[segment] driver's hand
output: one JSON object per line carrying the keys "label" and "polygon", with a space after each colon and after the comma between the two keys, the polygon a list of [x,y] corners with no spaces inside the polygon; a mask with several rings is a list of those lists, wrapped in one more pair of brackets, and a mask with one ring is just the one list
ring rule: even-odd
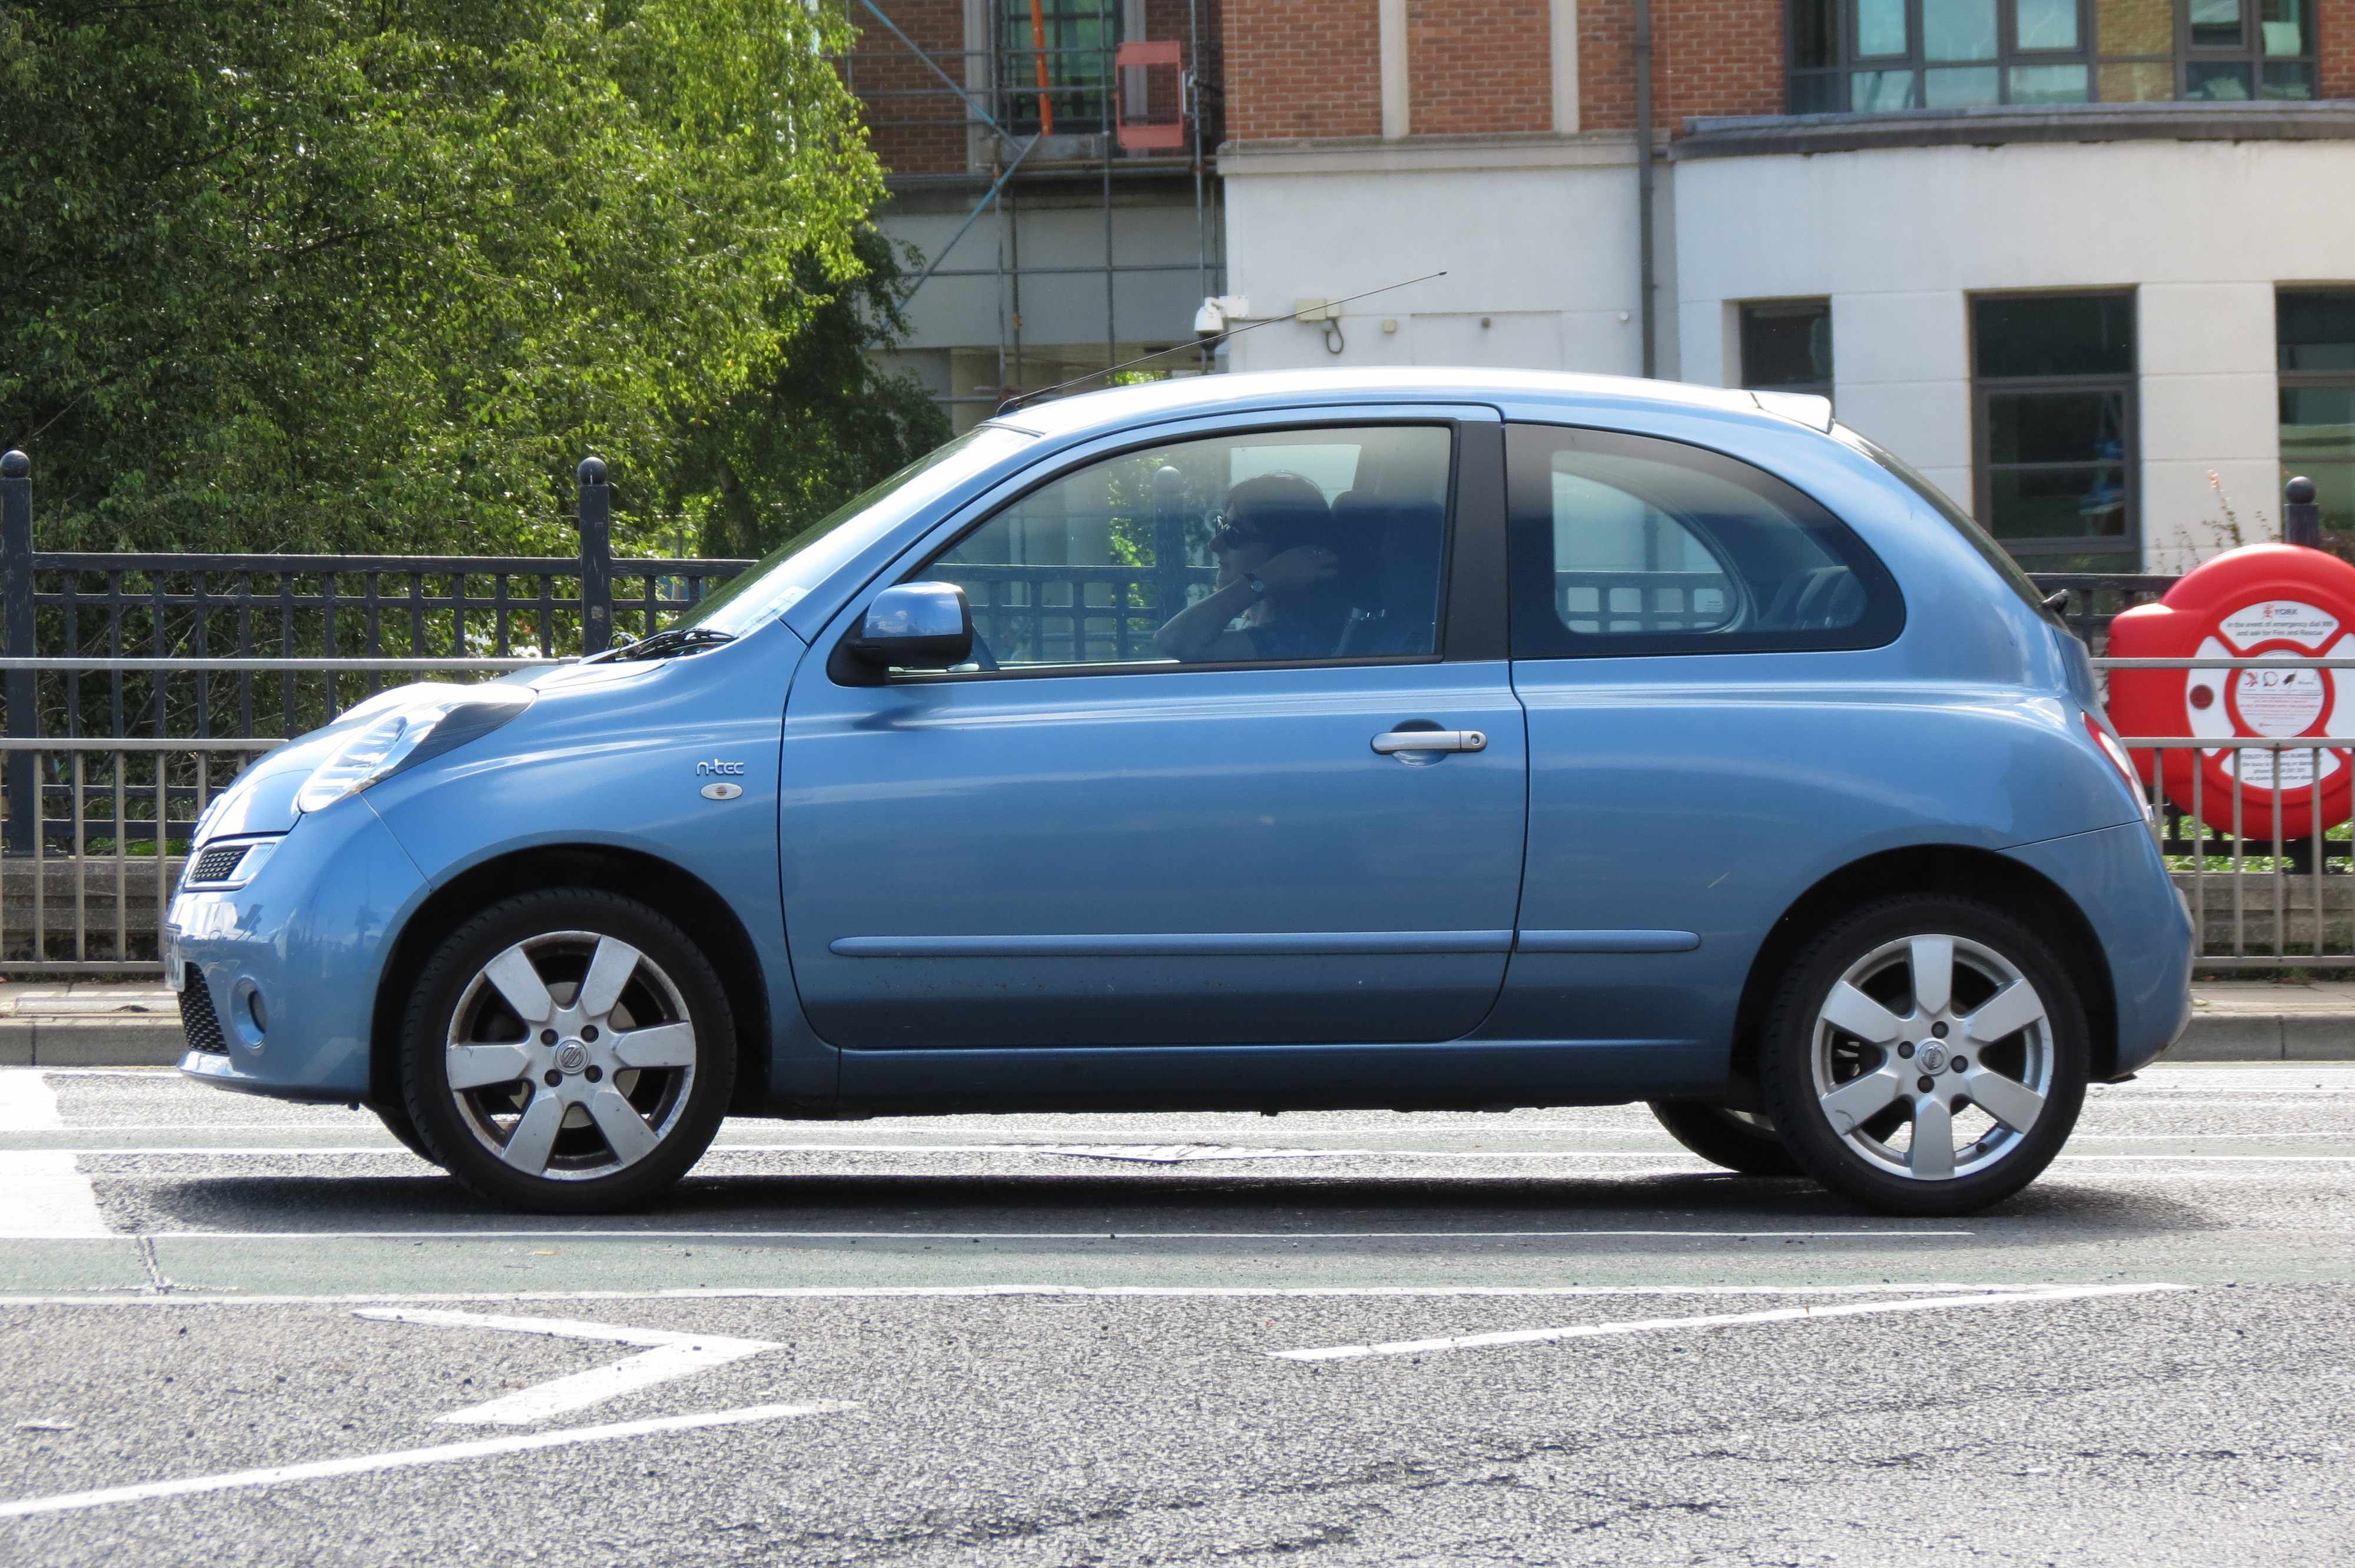
{"label": "driver's hand", "polygon": [[1299,546],[1275,555],[1263,565],[1256,575],[1273,590],[1293,589],[1332,578],[1337,574],[1339,564],[1338,553],[1326,546]]}

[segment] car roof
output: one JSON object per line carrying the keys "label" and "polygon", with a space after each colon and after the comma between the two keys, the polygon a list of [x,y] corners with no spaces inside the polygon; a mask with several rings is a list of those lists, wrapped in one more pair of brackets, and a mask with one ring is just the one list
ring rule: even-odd
{"label": "car roof", "polygon": [[1736,416],[1783,425],[1795,421],[1825,431],[1831,422],[1828,400],[1810,396],[1765,393],[1623,376],[1461,367],[1389,367],[1189,375],[1025,404],[994,418],[994,423],[1056,438],[1197,415],[1320,404],[1514,401],[1631,411],[1646,408]]}

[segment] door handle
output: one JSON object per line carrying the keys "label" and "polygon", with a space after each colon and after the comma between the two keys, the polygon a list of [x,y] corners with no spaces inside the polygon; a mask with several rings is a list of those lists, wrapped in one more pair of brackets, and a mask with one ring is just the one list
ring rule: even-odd
{"label": "door handle", "polygon": [[1488,740],[1484,732],[1476,730],[1394,730],[1373,736],[1371,743],[1373,751],[1385,755],[1421,752],[1476,752],[1485,749]]}

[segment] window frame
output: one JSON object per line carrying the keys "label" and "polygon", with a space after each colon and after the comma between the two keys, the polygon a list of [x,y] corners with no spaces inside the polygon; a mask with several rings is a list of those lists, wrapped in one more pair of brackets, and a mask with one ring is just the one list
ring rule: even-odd
{"label": "window frame", "polygon": [[[1042,52],[1049,58],[1048,97],[1056,101],[1056,142],[1067,136],[1108,135],[1114,127],[1122,84],[1114,61],[1115,50],[1128,37],[1125,0],[1098,0],[1094,16],[1087,13],[1086,0],[1041,0],[1047,36],[1043,50],[1031,48],[1026,5],[1018,25],[1011,15],[1019,0],[992,0],[995,47],[992,57],[992,79],[999,84],[999,121],[1012,135],[1035,135],[1040,133],[1035,61]],[[1062,47],[1053,41],[1059,25],[1101,22],[1108,26],[1110,41],[1095,50]],[[1092,53],[1103,54],[1103,77],[1099,82],[1058,82],[1058,60]],[[1090,95],[1101,99],[1095,111],[1073,115],[1067,127],[1062,104],[1067,98],[1083,102]]]}
{"label": "window frame", "polygon": [[[2229,48],[2203,48],[2193,45],[2189,0],[2171,0],[2169,48],[2163,53],[2110,53],[2099,35],[2098,0],[2077,0],[2079,47],[2073,50],[2023,50],[2017,44],[2017,0],[1998,0],[1997,56],[1984,62],[1927,62],[1924,56],[1922,0],[1905,0],[1909,48],[1903,55],[1864,57],[1859,50],[1860,19],[1858,0],[1824,0],[1833,7],[1838,58],[1830,66],[1802,66],[1797,10],[1806,0],[1785,0],[1785,112],[1869,116],[1899,112],[1956,112],[1930,109],[1919,102],[1924,69],[1985,64],[1998,70],[1999,102],[2010,105],[2010,70],[2017,66],[2083,63],[2087,68],[2087,102],[2155,101],[2105,97],[2101,85],[2105,67],[2165,64],[2171,71],[2171,102],[2220,101],[2189,95],[2189,70],[2200,64],[2246,64],[2254,90],[2250,101],[2312,101],[2318,98],[2323,6],[2316,0],[2308,0],[2301,52],[2296,56],[2270,57],[2263,49],[2261,0],[2240,0],[2243,31],[2242,43]],[[1903,111],[1858,110],[1852,104],[1853,74],[1872,69],[1910,71],[1913,75],[1916,106]],[[2313,90],[2305,99],[2268,99],[2264,90],[2264,69],[2267,64],[2305,66]],[[1835,84],[1832,99],[1840,108],[1803,110],[1796,107],[1801,84],[1828,78]]]}
{"label": "window frame", "polygon": [[[1746,390],[1780,392],[1817,396],[1832,400],[1837,372],[1837,344],[1832,326],[1832,302],[1828,296],[1812,296],[1742,300],[1735,302],[1736,357],[1739,363],[1741,387]],[[1812,315],[1819,311],[1825,322],[1833,375],[1819,380],[1762,387],[1753,375],[1749,358],[1748,327],[1753,313],[1762,317]]]}
{"label": "window frame", "polygon": [[[912,566],[890,568],[852,601],[828,658],[827,673],[837,685],[900,686],[1036,679],[1407,666],[1500,660],[1508,656],[1503,622],[1505,558],[1501,425],[1474,410],[1375,405],[1172,430],[1149,427],[1048,459],[1036,474],[1020,476],[1016,489],[977,499],[987,509],[939,540],[918,546]],[[1450,463],[1433,652],[1305,660],[1185,662],[1162,660],[1042,665],[989,671],[879,671],[850,657],[847,651],[872,598],[884,588],[923,579],[946,554],[1042,489],[1101,463],[1179,443],[1243,437],[1381,427],[1440,428],[1450,434]]]}
{"label": "window frame", "polygon": [[[2333,370],[2293,370],[2283,367],[2281,361],[2283,345],[2279,323],[2279,301],[2286,295],[2319,295],[2340,296],[2355,302],[2355,281],[2340,283],[2303,282],[2276,285],[2275,371],[2276,387],[2276,434],[2287,427],[2280,408],[2283,392],[2298,389],[2346,392],[2355,397],[2355,366]],[[2295,476],[2286,457],[2277,463],[2283,484]],[[2344,530],[2328,530],[2331,534],[2343,534]]]}
{"label": "window frame", "polygon": [[[2021,49],[2017,43],[2017,0],[1996,0],[1996,53],[1982,61],[1931,61],[1926,58],[1922,0],[1904,0],[1908,48],[1902,54],[1865,56],[1860,48],[1860,7],[1857,0],[1828,0],[1837,12],[1839,60],[1832,67],[1802,67],[1798,60],[1799,35],[1795,14],[1801,0],[1785,0],[1785,110],[1793,101],[1792,85],[1804,78],[1830,78],[1837,83],[1834,98],[1844,108],[1805,111],[1844,115],[1961,111],[1927,106],[1923,101],[1925,69],[1985,68],[1997,71],[1999,104],[2011,104],[2011,70],[2017,67],[2083,64],[2087,74],[2087,101],[2098,101],[2100,58],[2095,36],[2095,0],[2075,0],[2079,43],[2073,50]],[[1902,71],[1912,74],[1914,102],[1904,110],[1858,110],[1853,107],[1853,76],[1861,71]],[[2189,0],[2174,0],[2179,8]]]}
{"label": "window frame", "polygon": [[[1520,418],[1505,426],[1509,614],[1513,660],[1659,657],[1686,658],[1867,651],[1887,646],[1902,635],[1908,620],[1908,606],[1897,578],[1856,530],[1818,500],[1758,464],[1678,438]],[[1865,613],[1850,627],[1733,632],[1579,632],[1563,622],[1555,602],[1552,504],[1523,511],[1518,472],[1513,466],[1517,435],[1546,431],[1556,437],[1553,450],[1564,446],[1631,458],[1674,461],[1748,491],[1797,520],[1858,577],[1866,596]],[[1687,533],[1722,562],[1729,553],[1717,538],[1678,517]],[[1754,601],[1753,587],[1735,575],[1735,584],[1745,601]],[[1542,574],[1529,566],[1542,559]]]}
{"label": "window frame", "polygon": [[[1966,294],[1966,333],[1970,368],[1973,469],[1973,515],[1984,530],[2013,558],[2025,564],[2037,557],[2118,554],[2133,556],[2138,572],[2144,560],[2138,385],[2140,376],[2139,303],[2135,287],[1980,291]],[[1998,532],[1994,519],[1991,397],[2014,393],[2115,391],[2123,393],[2124,451],[2120,459],[2127,527],[2121,535],[2078,535],[2009,538]],[[2073,376],[1987,376],[1980,370],[1977,312],[1980,302],[2021,298],[2126,299],[2130,306],[2134,360],[2128,370]],[[2006,471],[2038,470],[2056,471],[2105,466],[2097,462],[2006,462]]]}
{"label": "window frame", "polygon": [[2317,0],[2307,0],[2302,52],[2296,56],[2273,57],[2263,52],[2262,0],[2238,0],[2243,37],[2238,45],[2228,47],[2197,47],[2192,40],[2190,0],[2173,0],[2175,88],[2178,101],[2221,101],[2190,97],[2189,76],[2191,66],[2204,64],[2245,64],[2248,68],[2253,89],[2249,102],[2269,101],[2264,90],[2264,69],[2268,63],[2305,65],[2312,90],[2305,99],[2269,100],[2273,101],[2312,101],[2319,96],[2319,55],[2320,5]]}

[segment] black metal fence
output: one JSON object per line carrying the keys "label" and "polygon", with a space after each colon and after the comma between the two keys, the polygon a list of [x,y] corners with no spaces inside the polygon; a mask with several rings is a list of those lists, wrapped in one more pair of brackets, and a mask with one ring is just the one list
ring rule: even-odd
{"label": "black metal fence", "polygon": [[485,674],[582,655],[657,629],[749,563],[734,560],[614,557],[606,465],[592,456],[578,468],[578,555],[549,557],[46,552],[34,547],[32,477],[24,453],[0,457],[0,580],[5,580],[5,772],[0,772],[6,853],[88,853],[93,835],[106,852],[165,856],[191,825],[209,789],[228,781],[245,755],[327,722],[392,679]]}

